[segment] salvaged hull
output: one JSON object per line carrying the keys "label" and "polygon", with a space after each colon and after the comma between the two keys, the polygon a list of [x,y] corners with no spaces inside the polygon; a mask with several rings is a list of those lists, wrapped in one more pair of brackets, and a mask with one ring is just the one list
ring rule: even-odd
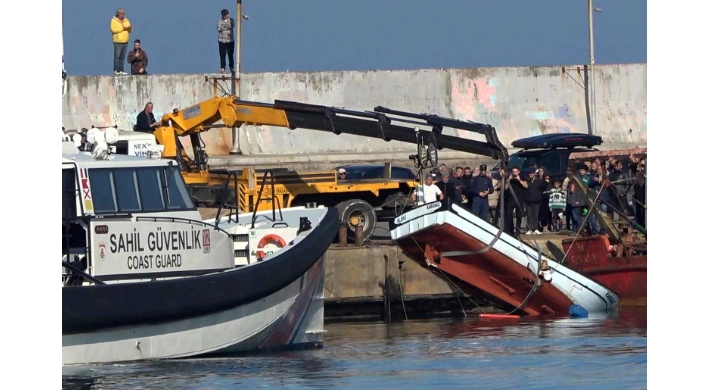
{"label": "salvaged hull", "polygon": [[[618,305],[618,296],[610,289],[544,256],[536,249],[503,232],[455,204],[450,205],[437,202],[416,209],[397,218],[391,231],[392,238],[402,250],[411,257],[458,279],[492,296],[502,307],[527,315],[566,315],[572,304],[580,305],[590,312],[611,310]],[[499,236],[488,250],[483,251],[495,238]]]}
{"label": "salvaged hull", "polygon": [[565,240],[562,244],[567,257],[564,264],[570,268],[609,288],[619,296],[621,306],[645,306],[647,299],[647,255],[626,255],[618,256],[610,249],[609,242],[605,236],[593,236],[574,240]]}

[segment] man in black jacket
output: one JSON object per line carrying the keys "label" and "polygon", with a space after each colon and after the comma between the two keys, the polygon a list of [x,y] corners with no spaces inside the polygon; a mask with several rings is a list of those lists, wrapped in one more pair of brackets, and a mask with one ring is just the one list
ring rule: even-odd
{"label": "man in black jacket", "polygon": [[137,116],[136,124],[134,128],[135,131],[153,133],[154,129],[160,125],[160,123],[156,121],[155,117],[153,113],[153,104],[150,102],[148,102],[145,107],[144,111],[141,111]]}
{"label": "man in black jacket", "polygon": [[463,167],[458,166],[453,172],[453,177],[449,178],[447,194],[450,198],[454,202],[460,206],[462,206],[463,201],[465,193],[465,186],[461,178],[463,177]]}
{"label": "man in black jacket", "polygon": [[539,230],[539,224],[538,220],[540,204],[542,200],[542,195],[546,188],[547,183],[541,178],[537,174],[536,170],[532,169],[529,172],[529,180],[525,198],[526,209],[527,213],[527,230],[526,234],[542,234]]}
{"label": "man in black jacket", "polygon": [[[515,166],[513,168],[512,166],[509,184],[506,184],[505,191],[505,209],[504,213],[505,221],[505,231],[509,234],[515,236],[519,236],[524,212],[522,207],[525,203],[525,197],[528,186],[528,182],[521,174],[519,167]],[[515,230],[513,226],[513,211],[516,215]],[[518,201],[517,204],[511,193],[511,189]]]}
{"label": "man in black jacket", "polygon": [[492,179],[487,176],[487,167],[485,164],[480,166],[479,175],[473,178],[469,187],[468,188],[467,196],[470,201],[471,212],[486,222],[490,222],[489,203],[488,195],[493,193],[493,186]]}

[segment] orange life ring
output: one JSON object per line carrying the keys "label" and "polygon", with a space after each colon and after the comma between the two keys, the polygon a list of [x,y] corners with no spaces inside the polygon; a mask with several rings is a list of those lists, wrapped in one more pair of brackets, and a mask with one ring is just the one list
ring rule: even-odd
{"label": "orange life ring", "polygon": [[257,250],[255,251],[257,259],[261,260],[266,257],[266,252],[258,249],[264,248],[268,243],[272,243],[276,244],[280,248],[286,247],[286,241],[278,235],[274,234],[267,234],[258,242],[257,246]]}

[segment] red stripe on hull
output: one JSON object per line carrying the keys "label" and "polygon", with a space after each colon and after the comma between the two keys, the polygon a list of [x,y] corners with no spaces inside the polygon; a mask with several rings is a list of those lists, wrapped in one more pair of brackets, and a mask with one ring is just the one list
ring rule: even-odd
{"label": "red stripe on hull", "polygon": [[[441,255],[442,252],[461,251],[475,251],[483,249],[488,244],[476,239],[448,224],[436,225],[398,241],[398,246],[416,261],[423,261],[425,257],[442,271],[459,279],[491,295],[500,301],[514,307],[521,305],[532,289],[537,278],[533,272],[493,248],[479,255],[467,255],[447,257]],[[559,290],[543,280],[542,285],[530,298],[521,311],[529,315],[555,315],[566,314],[573,302]]]}
{"label": "red stripe on hull", "polygon": [[563,247],[567,255],[564,265],[607,287],[619,295],[621,306],[631,306],[646,305],[647,295],[647,256],[643,255],[635,256],[611,257],[607,250],[607,244],[603,237],[598,236],[563,241]]}

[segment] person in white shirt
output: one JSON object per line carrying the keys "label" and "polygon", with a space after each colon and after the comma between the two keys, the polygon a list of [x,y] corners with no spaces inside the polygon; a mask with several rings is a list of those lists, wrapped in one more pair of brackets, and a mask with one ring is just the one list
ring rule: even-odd
{"label": "person in white shirt", "polygon": [[411,196],[412,200],[416,202],[418,206],[428,203],[434,202],[438,199],[439,200],[443,200],[443,194],[439,187],[433,183],[433,177],[431,174],[427,174],[425,178],[424,184],[417,186],[416,190]]}

